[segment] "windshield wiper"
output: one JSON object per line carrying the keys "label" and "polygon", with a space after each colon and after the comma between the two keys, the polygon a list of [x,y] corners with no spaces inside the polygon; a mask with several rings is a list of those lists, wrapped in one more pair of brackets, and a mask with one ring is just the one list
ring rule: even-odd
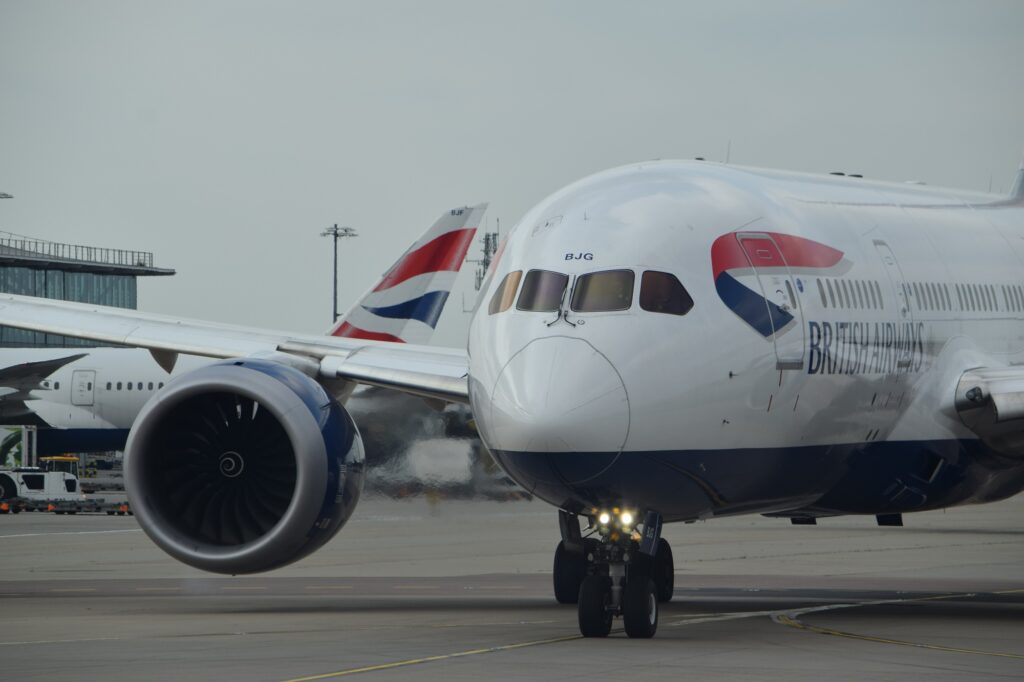
{"label": "windshield wiper", "polygon": [[565,307],[565,302],[567,291],[568,293],[570,289],[567,285],[563,290],[558,309],[558,313],[555,319],[550,322],[546,323],[546,326],[550,327],[557,323],[560,319],[565,321],[566,323],[575,328],[578,325],[568,319],[568,313]]}

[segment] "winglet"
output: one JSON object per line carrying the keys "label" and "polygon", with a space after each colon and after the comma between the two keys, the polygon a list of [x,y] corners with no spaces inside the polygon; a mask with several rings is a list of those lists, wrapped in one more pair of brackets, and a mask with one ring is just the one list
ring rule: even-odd
{"label": "winglet", "polygon": [[339,322],[328,333],[333,336],[385,341],[425,344],[433,332],[475,235],[487,203],[447,210],[402,256]]}

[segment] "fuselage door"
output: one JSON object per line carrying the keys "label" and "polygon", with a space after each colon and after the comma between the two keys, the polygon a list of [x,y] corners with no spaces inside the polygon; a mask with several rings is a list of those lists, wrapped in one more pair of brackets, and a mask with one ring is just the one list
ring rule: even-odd
{"label": "fuselage door", "polygon": [[737,238],[760,286],[764,300],[766,320],[771,330],[771,337],[774,343],[778,369],[803,369],[805,333],[802,311],[797,292],[797,284],[779,247],[769,235],[762,233],[737,233]]}
{"label": "fuselage door", "polygon": [[92,406],[94,402],[95,370],[75,370],[72,374],[71,401],[73,405],[84,406]]}
{"label": "fuselage door", "polygon": [[[913,312],[909,299],[909,291],[907,281],[893,251],[885,241],[879,240],[874,240],[874,246],[885,267],[885,271],[894,295],[897,306],[897,310],[895,314],[895,323],[901,325],[913,325]],[[910,366],[912,358],[912,350],[909,344],[904,344],[896,365],[901,369],[905,369]]]}

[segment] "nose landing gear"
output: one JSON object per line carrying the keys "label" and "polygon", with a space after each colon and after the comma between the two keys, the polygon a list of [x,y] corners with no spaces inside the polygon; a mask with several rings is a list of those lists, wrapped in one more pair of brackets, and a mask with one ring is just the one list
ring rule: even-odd
{"label": "nose landing gear", "polygon": [[632,638],[651,638],[657,630],[659,603],[671,600],[674,584],[674,565],[670,545],[660,535],[661,520],[658,514],[650,512],[645,516],[642,535],[633,523],[632,514],[615,510],[616,517],[604,511],[590,520],[588,530],[593,529],[593,535],[583,539],[577,516],[560,510],[560,526],[563,538],[556,549],[553,575],[556,599],[561,603],[577,603],[580,633],[587,637],[603,637],[609,634],[614,617],[621,616],[626,634]]}

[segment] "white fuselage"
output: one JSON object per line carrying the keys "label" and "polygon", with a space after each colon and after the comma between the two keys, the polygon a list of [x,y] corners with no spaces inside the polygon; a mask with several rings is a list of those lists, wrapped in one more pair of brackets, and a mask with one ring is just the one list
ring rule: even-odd
{"label": "white fuselage", "polygon": [[179,355],[172,372],[168,373],[156,363],[149,351],[135,348],[84,348],[50,349],[2,348],[0,352],[0,369],[24,363],[56,359],[81,354],[85,356],[58,369],[46,377],[29,395],[25,403],[28,409],[50,426],[63,429],[129,429],[142,406],[171,378],[213,362],[210,358]]}
{"label": "white fuselage", "polygon": [[[681,518],[752,509],[767,512],[816,504],[875,456],[916,458],[913,476],[963,464],[964,444],[978,441],[952,408],[956,383],[966,369],[1024,362],[1024,209],[993,198],[909,185],[738,168],[700,162],[654,162],[615,169],[572,184],[538,205],[512,230],[473,320],[469,338],[471,403],[483,438],[505,467],[528,488],[559,506],[622,502],[673,507],[666,515]],[[492,315],[487,304],[509,272],[543,270],[569,275],[561,312],[523,311],[516,305]],[[569,305],[578,276],[623,268],[636,274],[630,307],[616,312],[576,312]],[[673,274],[693,299],[692,310],[682,316],[640,309],[641,279],[646,270]],[[645,477],[677,477],[681,503],[666,502],[667,489],[645,498],[644,486],[624,483],[651,461]],[[924,495],[921,508],[942,499],[979,499],[1007,494],[1006,480],[994,487]],[[759,333],[766,305],[778,311],[777,328]],[[906,487],[908,473],[884,474]]]}

